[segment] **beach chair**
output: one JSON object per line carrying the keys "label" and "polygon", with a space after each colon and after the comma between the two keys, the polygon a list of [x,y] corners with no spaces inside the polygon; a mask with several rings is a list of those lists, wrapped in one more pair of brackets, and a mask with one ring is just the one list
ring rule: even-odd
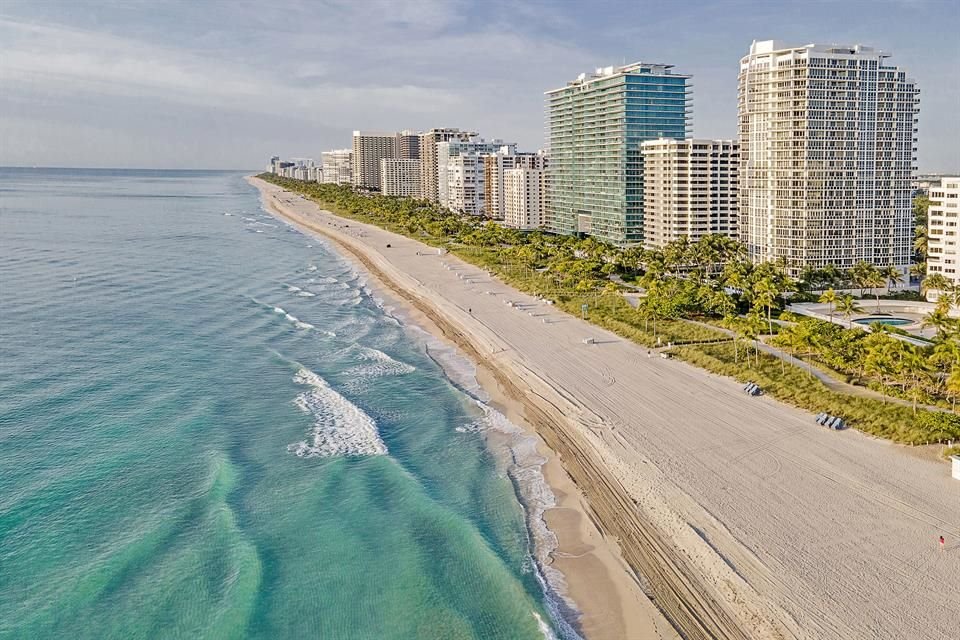
{"label": "beach chair", "polygon": [[830,416],[824,413],[822,413],[818,415],[816,422],[820,425],[824,425]]}

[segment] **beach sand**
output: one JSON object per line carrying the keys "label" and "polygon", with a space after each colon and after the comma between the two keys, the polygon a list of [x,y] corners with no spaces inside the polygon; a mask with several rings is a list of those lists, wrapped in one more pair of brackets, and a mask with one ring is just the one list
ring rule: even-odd
{"label": "beach sand", "polygon": [[[482,384],[514,420],[533,427],[553,454],[545,469],[561,504],[545,517],[562,539],[554,561],[566,574],[571,595],[584,613],[583,629],[588,637],[657,638],[657,617],[632,615],[650,596],[657,608],[688,638],[954,638],[956,613],[960,604],[960,488],[944,463],[906,454],[903,448],[850,431],[837,433],[815,427],[809,414],[764,398],[747,398],[736,383],[676,361],[647,357],[647,350],[511,289],[479,269],[415,241],[320,211],[316,205],[254,178],[272,212],[328,238],[419,311],[484,370]],[[952,541],[943,552],[935,547],[939,534]],[[603,597],[591,581],[611,586]],[[602,622],[619,618],[608,630]]]}

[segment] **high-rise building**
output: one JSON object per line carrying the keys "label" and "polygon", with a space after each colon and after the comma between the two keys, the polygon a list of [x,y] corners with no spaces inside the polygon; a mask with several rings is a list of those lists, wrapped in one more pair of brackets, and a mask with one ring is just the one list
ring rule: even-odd
{"label": "high-rise building", "polygon": [[508,148],[501,148],[495,152],[484,156],[484,212],[487,217],[496,220],[503,220],[505,215],[504,210],[504,172],[514,168],[544,169],[546,156],[542,151],[537,153],[525,152],[513,152]]}
{"label": "high-rise building", "polygon": [[442,204],[451,210],[460,213],[470,215],[483,215],[484,190],[485,186],[484,177],[483,154],[476,152],[462,152],[457,155],[449,158],[445,174],[447,187],[441,200]]}
{"label": "high-rise building", "polygon": [[[470,205],[469,208],[476,214],[482,214],[484,194],[483,184],[484,176],[482,156],[501,151],[508,154],[516,154],[516,143],[505,143],[501,140],[486,141],[476,138],[466,141],[454,140],[436,143],[437,167],[438,202],[454,211],[461,211],[460,207],[465,197],[463,187],[476,194],[480,201],[476,206]],[[464,167],[456,162],[451,165],[451,161],[463,154],[479,154],[479,174],[473,171],[470,162]],[[458,182],[451,182],[449,175],[452,166],[458,171],[457,176],[469,181],[460,187]],[[451,183],[459,190],[457,194],[451,194],[450,189]]]}
{"label": "high-rise building", "polygon": [[438,174],[439,172],[436,143],[454,141],[468,141],[478,136],[476,132],[464,132],[454,128],[434,128],[419,135],[419,151],[421,163],[420,176],[421,183],[420,192],[420,198],[435,202],[439,201]]}
{"label": "high-rise building", "polygon": [[531,230],[541,228],[544,223],[545,195],[545,170],[541,168],[521,167],[508,169],[503,172],[503,198],[504,208],[503,225],[523,230]]}
{"label": "high-rise building", "polygon": [[399,141],[396,133],[387,133],[363,131],[353,131],[353,182],[355,186],[370,190],[378,190],[380,186],[380,161],[385,158],[399,158]]}
{"label": "high-rise building", "polygon": [[335,184],[352,184],[353,180],[352,165],[353,153],[351,149],[339,149],[321,153],[322,160],[323,182]]}
{"label": "high-rise building", "polygon": [[658,139],[642,143],[644,178],[644,245],[648,248],[660,248],[682,237],[695,241],[708,234],[720,234],[736,238],[738,208],[737,199],[737,180],[739,160],[739,145],[733,140],[669,139]]}
{"label": "high-rise building", "polygon": [[590,75],[582,74],[564,87],[546,92],[550,164],[547,169],[547,226],[553,232],[563,234],[588,234],[620,246],[640,243],[643,238],[643,175],[640,142],[661,137],[682,138],[687,137],[690,114],[690,76],[674,74],[671,65],[638,63],[618,67],[605,67]]}
{"label": "high-rise building", "polygon": [[381,180],[380,191],[384,196],[418,197],[420,186],[419,174],[420,164],[419,159],[406,159],[386,158],[381,160]]}
{"label": "high-rise building", "polygon": [[[928,242],[927,275],[939,274],[955,285],[960,285],[960,177],[942,177],[939,186],[931,186],[929,193],[930,205],[928,211],[928,222],[927,226]],[[929,300],[935,301],[940,295],[940,290],[931,290],[927,295]]]}
{"label": "high-rise building", "polygon": [[397,141],[398,157],[402,159],[415,159],[419,160],[420,156],[420,134],[414,131],[405,130],[397,133]]}
{"label": "high-rise building", "polygon": [[739,139],[741,150],[739,234],[754,261],[785,260],[789,274],[796,276],[806,267],[821,268],[831,264],[846,270],[860,261],[907,270],[910,261],[913,231],[911,180],[915,162],[918,90],[903,70],[885,63],[890,54],[860,45],[808,45],[792,47],[776,40],[752,43],[749,54],[741,59],[739,79]]}

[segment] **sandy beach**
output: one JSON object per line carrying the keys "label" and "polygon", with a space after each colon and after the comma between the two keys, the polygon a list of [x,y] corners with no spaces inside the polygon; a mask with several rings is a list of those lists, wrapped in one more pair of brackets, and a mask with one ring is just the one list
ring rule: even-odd
{"label": "sandy beach", "polygon": [[[566,576],[570,594],[583,613],[582,627],[587,638],[674,638],[661,613],[688,638],[956,638],[960,594],[960,483],[950,478],[947,464],[853,431],[830,432],[816,426],[811,415],[768,399],[745,397],[737,383],[672,360],[649,357],[647,350],[510,288],[479,269],[418,242],[321,211],[314,203],[253,178],[269,211],[329,239],[425,317],[427,328],[446,336],[478,364],[482,384],[510,418],[535,430],[551,454],[545,470],[560,504],[546,516],[561,542],[554,561]],[[943,550],[935,542],[941,534],[948,540]]]}

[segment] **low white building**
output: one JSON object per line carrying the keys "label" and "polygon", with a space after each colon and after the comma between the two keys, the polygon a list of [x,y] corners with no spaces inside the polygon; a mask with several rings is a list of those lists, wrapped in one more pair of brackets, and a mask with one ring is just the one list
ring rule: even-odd
{"label": "low white building", "polygon": [[532,168],[519,167],[503,171],[503,194],[504,210],[503,225],[522,230],[531,230],[540,228],[544,225],[545,205],[545,172],[543,168]]}
{"label": "low white building", "polygon": [[[927,227],[928,241],[927,275],[939,274],[955,285],[960,284],[960,237],[958,237],[960,218],[960,177],[943,177],[939,186],[931,186],[929,193],[930,202]],[[927,291],[928,300],[934,301],[938,299],[940,292],[936,290]]]}
{"label": "low white building", "polygon": [[420,190],[420,162],[418,158],[408,159],[391,158],[381,160],[380,177],[380,192],[386,196],[411,197],[418,197]]}

